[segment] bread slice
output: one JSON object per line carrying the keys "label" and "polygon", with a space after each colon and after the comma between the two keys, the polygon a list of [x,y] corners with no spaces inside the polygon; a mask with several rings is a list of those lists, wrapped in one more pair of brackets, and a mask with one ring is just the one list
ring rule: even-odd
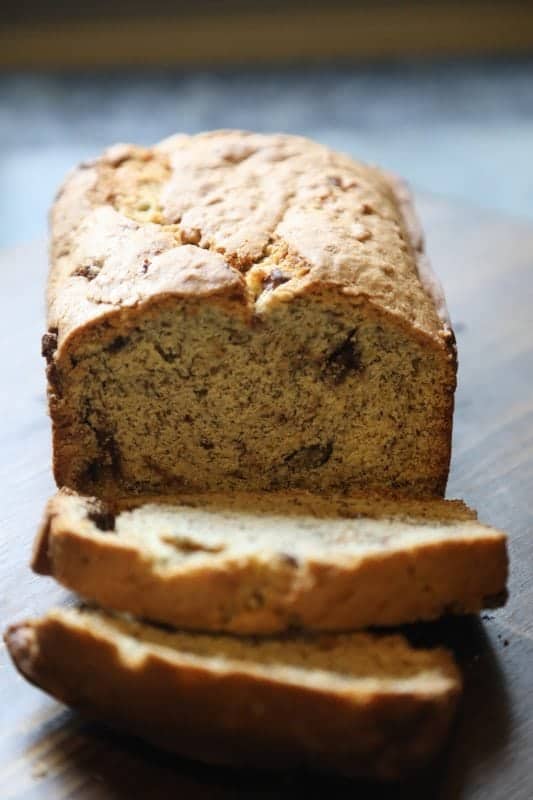
{"label": "bread slice", "polygon": [[450,726],[461,688],[461,678],[450,654],[444,650],[415,650],[400,636],[381,637],[365,634],[329,635],[316,638],[252,639],[171,632],[101,611],[68,609],[53,610],[44,617],[15,625],[4,636],[16,667],[27,679],[64,702],[88,714],[151,740],[163,748],[208,762],[277,767],[308,766],[387,779],[399,777],[424,764],[437,751]]}
{"label": "bread slice", "polygon": [[280,632],[290,628],[322,630],[352,630],[369,626],[387,626],[435,618],[447,612],[475,612],[504,601],[507,570],[506,535],[476,521],[476,514],[459,501],[401,499],[375,496],[324,498],[300,491],[262,494],[192,495],[175,498],[172,505],[140,502],[138,506],[124,511],[72,493],[61,492],[51,500],[35,548],[33,566],[36,572],[53,575],[60,583],[101,605],[186,629],[260,634]]}

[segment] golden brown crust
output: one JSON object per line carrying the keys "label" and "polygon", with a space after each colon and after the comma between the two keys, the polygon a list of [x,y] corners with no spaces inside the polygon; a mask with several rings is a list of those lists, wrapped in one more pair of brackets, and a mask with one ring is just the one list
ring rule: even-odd
{"label": "golden brown crust", "polygon": [[[122,145],[108,149],[95,163],[82,166],[69,177],[58,197],[52,213],[51,271],[49,285],[49,329],[58,329],[59,348],[77,330],[102,317],[137,307],[151,298],[168,294],[205,297],[211,295],[239,296],[239,304],[263,314],[275,304],[309,292],[334,288],[353,298],[365,298],[429,341],[442,344],[447,335],[447,324],[439,317],[444,307],[427,270],[418,268],[424,251],[405,189],[376,170],[301,137],[253,134],[239,131],[217,131],[192,137],[177,136],[151,149]],[[276,270],[288,279],[273,291],[255,293]],[[245,278],[251,291],[244,291]]]}
{"label": "golden brown crust", "polygon": [[[175,506],[151,504],[141,508],[132,523],[128,514],[117,519],[104,507],[95,518],[92,500],[59,493],[48,505],[48,522],[37,538],[33,567],[36,572],[53,575],[63,585],[104,606],[187,629],[222,630],[237,633],[271,634],[294,627],[317,630],[351,630],[372,626],[389,626],[436,618],[445,613],[477,613],[490,598],[504,593],[507,575],[506,535],[476,521],[474,512],[450,501],[429,501],[316,498],[305,493],[281,492],[262,497],[253,494],[228,497],[181,497]],[[324,540],[335,519],[342,521],[341,537],[359,538],[361,548],[350,551],[334,541],[313,550],[312,528],[323,531]],[[235,524],[234,537],[260,519],[259,509],[273,520],[266,522],[252,549],[238,550],[230,528]],[[215,515],[194,517],[181,536],[173,535],[173,514],[194,514],[199,505],[202,514],[210,507]],[[294,543],[288,545],[279,535],[283,527],[283,512]],[[214,544],[204,532],[218,525],[222,532]],[[302,535],[303,547],[298,545],[297,534]],[[190,553],[198,553],[201,557],[190,559]],[[398,521],[390,529],[390,519]]]}
{"label": "golden brown crust", "polygon": [[93,614],[93,621],[83,621],[83,616],[73,610],[52,612],[44,618],[12,626],[6,633],[6,643],[16,666],[28,680],[90,716],[110,723],[151,740],[168,750],[209,762],[270,767],[304,766],[389,780],[403,776],[427,762],[441,745],[451,723],[461,687],[461,679],[450,657],[443,651],[428,653],[420,669],[420,679],[407,682],[388,680],[322,682],[302,676],[301,683],[249,663],[188,657],[170,648],[142,643],[147,626],[136,626],[129,636],[107,616]]}

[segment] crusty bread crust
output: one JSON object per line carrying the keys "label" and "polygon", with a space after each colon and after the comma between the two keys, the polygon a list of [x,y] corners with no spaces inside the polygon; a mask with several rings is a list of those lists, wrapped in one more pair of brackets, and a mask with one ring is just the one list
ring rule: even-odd
{"label": "crusty bread crust", "polygon": [[[256,266],[269,275],[275,269],[287,269],[290,280],[270,300],[279,300],[335,286],[351,297],[362,297],[441,348],[448,335],[449,321],[437,280],[429,277],[428,266],[418,269],[424,246],[408,189],[401,181],[310,140],[285,134],[265,135],[239,131],[214,131],[200,135],[173,137],[149,149],[124,144],[108,148],[100,158],[73,171],[62,186],[51,213],[51,266],[48,291],[48,327],[58,331],[58,356],[66,340],[97,318],[134,308],[157,295],[233,296],[251,312],[260,296],[242,289],[257,284]],[[91,254],[101,249],[106,259],[119,255],[109,266],[91,262]],[[140,270],[138,260],[143,254],[155,269]],[[394,270],[394,280],[384,281],[384,266]]]}
{"label": "crusty bread crust", "polygon": [[[402,777],[426,763],[436,753],[450,727],[461,688],[461,678],[449,654],[441,650],[425,654],[424,663],[414,667],[411,680],[395,679],[395,665],[390,666],[391,678],[359,679],[312,678],[297,680],[253,662],[253,644],[249,644],[251,661],[229,661],[219,654],[215,639],[213,658],[191,656],[167,646],[143,643],[149,626],[117,624],[108,615],[92,613],[90,620],[74,610],[50,612],[46,617],[12,626],[6,633],[5,640],[16,667],[29,680],[62,701],[90,716],[149,739],[163,748],[207,762],[272,768],[300,766],[388,780]],[[311,655],[315,647],[335,647],[335,638],[306,645]],[[398,658],[413,658],[409,647],[397,640]],[[358,635],[362,650],[371,637]]]}
{"label": "crusty bread crust", "polygon": [[[232,496],[185,496],[175,499],[175,506],[150,504],[116,518],[113,510],[93,499],[60,492],[50,501],[35,546],[32,566],[37,573],[53,575],[59,582],[98,604],[185,629],[260,634],[269,634],[295,628],[318,630],[354,630],[370,626],[389,626],[437,618],[445,613],[473,613],[504,602],[507,571],[506,534],[477,522],[475,514],[458,501],[320,497],[301,492],[278,492],[263,496],[251,493]],[[252,548],[234,547],[235,538],[257,523],[264,525]],[[335,523],[342,525],[340,542],[321,546],[321,540],[328,542],[328,530]],[[362,544],[351,552],[343,547],[343,540],[358,541]],[[214,545],[207,531],[221,529]],[[180,511],[193,521],[180,525]],[[318,538],[318,550],[312,547],[313,535]]]}

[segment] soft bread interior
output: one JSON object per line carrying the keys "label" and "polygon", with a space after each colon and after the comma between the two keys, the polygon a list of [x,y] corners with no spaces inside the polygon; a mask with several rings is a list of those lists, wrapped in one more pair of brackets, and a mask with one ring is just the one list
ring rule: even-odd
{"label": "soft bread interior", "polygon": [[[419,495],[443,493],[449,460],[449,430],[444,422],[450,413],[455,380],[451,363],[435,343],[412,335],[408,330],[365,306],[328,295],[272,302],[268,312],[249,320],[215,302],[194,302],[174,298],[131,313],[128,318],[102,322],[84,331],[57,365],[56,377],[62,396],[54,407],[67,451],[58,454],[58,482],[88,493],[116,495],[118,485],[125,491],[165,493],[180,491],[256,490],[298,487],[313,490],[397,487]],[[68,442],[76,445],[77,458],[72,459]]]}
{"label": "soft bread interior", "polygon": [[381,552],[407,551],[415,546],[454,540],[501,539],[503,534],[477,522],[475,513],[459,501],[427,501],[360,498],[327,499],[304,493],[276,493],[270,497],[241,493],[237,495],[191,495],[175,498],[173,504],[148,502],[114,514],[109,507],[74,495],[62,495],[61,510],[67,514],[73,528],[81,535],[104,537],[112,533],[122,541],[138,547],[162,569],[184,562],[189,566],[196,561],[244,557],[268,561],[277,558],[283,561],[314,559],[337,562]]}

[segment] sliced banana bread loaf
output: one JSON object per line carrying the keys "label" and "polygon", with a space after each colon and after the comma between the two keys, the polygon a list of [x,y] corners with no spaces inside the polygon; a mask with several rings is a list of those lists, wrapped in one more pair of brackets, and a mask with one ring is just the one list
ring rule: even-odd
{"label": "sliced banana bread loaf", "polygon": [[305,766],[388,779],[400,777],[427,762],[442,744],[450,725],[462,683],[451,656],[445,650],[414,650],[399,636],[380,637],[358,634],[276,640],[240,639],[230,637],[173,633],[103,612],[61,609],[38,619],[12,626],[4,637],[16,666],[27,679],[93,718],[100,719],[152,740],[163,748],[209,762],[276,767]]}
{"label": "sliced banana bread loaf", "polygon": [[67,179],[53,207],[47,331],[42,348],[47,358],[56,483],[102,497],[132,492],[170,493],[180,491],[300,487],[315,490],[392,487],[420,494],[443,494],[448,472],[456,364],[454,340],[439,287],[426,264],[420,232],[405,189],[379,171],[300,137],[221,131],[195,136],[177,136],[150,149],[126,145],[114,146],[93,163],[83,165]]}

